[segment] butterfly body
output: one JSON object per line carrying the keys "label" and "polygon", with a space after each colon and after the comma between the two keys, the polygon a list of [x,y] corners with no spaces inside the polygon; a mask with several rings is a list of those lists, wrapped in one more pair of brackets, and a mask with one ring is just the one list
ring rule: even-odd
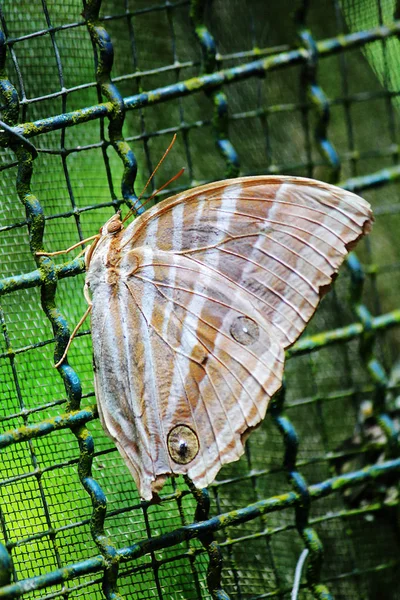
{"label": "butterfly body", "polygon": [[244,438],[264,418],[270,397],[281,387],[285,349],[297,339],[314,313],[322,292],[329,286],[348,250],[369,228],[372,217],[368,203],[353,194],[313,180],[285,177],[248,177],[201,186],[162,202],[139,217],[124,230],[119,214],[112,217],[102,228],[100,238],[87,252],[87,282],[92,294],[92,328],[96,393],[102,425],[118,447],[138,486],[141,497],[149,500],[171,474],[187,474],[199,488],[210,484],[223,464],[236,460],[243,454]]}

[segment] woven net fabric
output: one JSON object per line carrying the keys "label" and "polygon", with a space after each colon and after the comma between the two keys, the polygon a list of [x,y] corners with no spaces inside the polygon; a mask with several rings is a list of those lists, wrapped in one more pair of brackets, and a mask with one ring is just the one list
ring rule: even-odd
{"label": "woven net fabric", "polygon": [[[1,396],[0,599],[22,598],[59,599],[258,600],[266,598],[400,599],[399,425],[400,395],[399,118],[400,11],[394,0],[229,1],[181,0],[3,0],[0,5],[0,259],[0,392]],[[237,175],[290,174],[327,180],[359,193],[372,203],[376,219],[373,234],[356,248],[300,340],[288,352],[284,388],[274,399],[264,424],[249,437],[243,459],[224,468],[210,489],[196,493],[181,477],[167,481],[158,504],[140,502],[136,487],[117,451],[100,427],[95,402],[89,325],[82,326],[61,369],[52,368],[85,309],[83,259],[72,255],[49,258],[38,257],[35,252],[62,250],[90,236],[119,208],[131,207],[176,132],[177,142],[150,184],[147,196],[184,166],[186,173],[158,196],[157,200],[192,186]]]}

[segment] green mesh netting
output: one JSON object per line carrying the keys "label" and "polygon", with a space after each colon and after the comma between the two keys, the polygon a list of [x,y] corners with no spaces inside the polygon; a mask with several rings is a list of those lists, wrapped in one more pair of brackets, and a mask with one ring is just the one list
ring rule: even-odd
{"label": "green mesh netting", "polygon": [[[399,113],[400,11],[393,0],[246,1],[156,0],[2,0],[0,51],[0,183],[2,194],[0,227],[1,281],[0,391],[1,395],[0,598],[174,599],[389,599],[400,598],[399,518],[399,322]],[[60,250],[96,233],[117,207],[131,204],[162,155],[175,132],[177,143],[151,184],[154,190],[185,165],[185,175],[159,197],[227,176],[275,173],[309,176],[340,184],[367,197],[377,215],[373,234],[359,245],[299,342],[289,351],[283,392],[274,401],[266,421],[248,440],[245,457],[223,469],[209,491],[195,495],[181,478],[170,480],[163,490],[160,504],[141,503],[135,485],[115,448],[101,430],[95,407],[90,335],[86,324],[69,351],[69,365],[58,372],[52,366],[85,309],[82,258],[34,259],[37,249]],[[296,568],[301,587],[293,590]]]}

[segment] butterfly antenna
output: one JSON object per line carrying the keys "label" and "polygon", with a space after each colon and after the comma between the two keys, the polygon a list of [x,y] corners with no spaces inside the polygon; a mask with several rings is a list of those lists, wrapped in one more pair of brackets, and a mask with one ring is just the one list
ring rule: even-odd
{"label": "butterfly antenna", "polygon": [[[145,192],[150,183],[154,177],[159,168],[169,153],[173,146],[176,140],[177,135],[174,134],[173,138],[165,152],[150,176],[147,181],[143,189],[137,199],[139,203]],[[128,212],[122,222],[124,223],[135,211],[132,207]],[[150,197],[154,197],[154,193],[153,195]],[[149,201],[148,199],[146,203]]]}
{"label": "butterfly antenna", "polygon": [[142,206],[144,207],[157,195],[164,189],[177,179],[184,173],[185,169],[181,167],[180,171],[171,178],[153,193],[146,201]]}
{"label": "butterfly antenna", "polygon": [[[183,167],[180,171],[164,184],[158,189],[147,199],[145,203],[142,204],[142,207],[144,207],[161,191],[165,188],[171,183],[180,177],[183,173],[185,169]],[[130,243],[131,239],[132,238],[128,238],[124,243],[119,246],[119,250],[120,250]],[[128,214],[123,221],[124,222],[129,215],[130,217],[129,212]]]}

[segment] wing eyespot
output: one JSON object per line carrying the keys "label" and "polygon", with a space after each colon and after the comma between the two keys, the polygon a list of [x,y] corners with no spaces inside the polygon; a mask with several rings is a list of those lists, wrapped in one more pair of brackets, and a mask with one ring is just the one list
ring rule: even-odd
{"label": "wing eyespot", "polygon": [[167,440],[168,451],[172,460],[176,463],[184,465],[190,463],[197,455],[199,451],[199,441],[197,436],[193,430],[186,425],[177,425],[170,430]]}
{"label": "wing eyespot", "polygon": [[259,339],[260,333],[259,327],[256,322],[248,317],[238,316],[233,322],[230,327],[230,335],[238,342],[242,345],[247,346],[255,343]]}

